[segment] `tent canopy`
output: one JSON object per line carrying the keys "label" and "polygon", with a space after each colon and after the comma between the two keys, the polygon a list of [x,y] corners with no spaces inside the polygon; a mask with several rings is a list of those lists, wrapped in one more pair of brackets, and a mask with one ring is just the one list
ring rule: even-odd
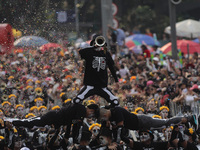
{"label": "tent canopy", "polygon": [[[195,38],[199,37],[200,35],[200,22],[195,20],[189,19],[176,23],[176,35],[180,37]],[[169,26],[165,28],[165,33],[170,34],[171,34],[171,27]]]}

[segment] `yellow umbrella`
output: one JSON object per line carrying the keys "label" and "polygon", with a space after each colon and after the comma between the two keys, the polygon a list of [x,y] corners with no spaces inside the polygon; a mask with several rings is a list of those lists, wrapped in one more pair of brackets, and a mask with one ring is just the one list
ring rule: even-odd
{"label": "yellow umbrella", "polygon": [[13,28],[12,30],[14,38],[18,38],[22,36],[22,32],[18,30]]}

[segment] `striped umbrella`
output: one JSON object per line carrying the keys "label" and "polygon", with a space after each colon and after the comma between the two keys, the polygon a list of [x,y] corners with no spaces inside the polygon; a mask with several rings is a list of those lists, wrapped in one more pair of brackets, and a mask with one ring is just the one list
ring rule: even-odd
{"label": "striped umbrella", "polygon": [[141,43],[137,41],[133,40],[128,40],[130,41],[126,41],[125,44],[128,48],[134,47],[140,45],[141,45]]}

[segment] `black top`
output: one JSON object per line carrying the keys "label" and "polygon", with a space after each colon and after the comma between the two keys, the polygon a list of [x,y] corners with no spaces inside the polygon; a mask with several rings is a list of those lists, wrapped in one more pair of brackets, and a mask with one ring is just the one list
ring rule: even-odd
{"label": "black top", "polygon": [[139,125],[138,120],[138,119],[137,115],[136,115],[132,113],[131,113],[125,109],[121,107],[117,107],[110,109],[111,111],[111,118],[109,119],[112,125],[114,126],[118,125],[116,124],[122,121],[124,121],[124,127],[131,130],[138,130],[139,128],[138,123]]}
{"label": "black top", "polygon": [[141,142],[134,142],[133,149],[134,150],[167,150],[168,148],[168,142],[153,142],[149,145],[145,145]]}
{"label": "black top", "polygon": [[85,60],[85,70],[84,81],[84,85],[89,85],[99,87],[107,87],[108,82],[108,78],[107,67],[109,68],[115,80],[115,82],[118,82],[118,80],[114,67],[114,62],[109,52],[106,51],[106,54],[103,50],[97,51],[96,51],[94,47],[88,47],[90,48],[81,49],[79,52],[81,56],[81,58]]}

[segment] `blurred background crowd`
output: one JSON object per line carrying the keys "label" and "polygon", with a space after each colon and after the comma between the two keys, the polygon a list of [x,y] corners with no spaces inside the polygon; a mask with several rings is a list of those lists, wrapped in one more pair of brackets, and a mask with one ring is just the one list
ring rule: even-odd
{"label": "blurred background crowd", "polygon": [[[186,58],[183,52],[182,57],[182,62],[174,60],[168,55],[163,54],[159,47],[155,45],[150,48],[147,44],[140,45],[141,53],[135,53],[127,48],[124,36],[121,41],[122,45],[118,45],[119,42],[113,42],[117,36],[108,34],[109,43],[112,44],[110,51],[114,60],[119,82],[117,85],[109,72],[109,87],[115,95],[119,98],[120,106],[135,114],[144,114],[152,116],[153,118],[166,119],[177,115],[180,116],[186,114],[199,114],[199,97],[200,91],[199,74],[200,70],[198,53],[191,54],[191,58]],[[71,102],[81,88],[84,73],[83,62],[78,54],[79,49],[88,46],[87,43],[81,44],[59,48],[51,47],[44,51],[40,48],[33,51],[32,49],[24,51],[15,50],[13,53],[1,56],[0,69],[0,75],[1,84],[0,88],[1,96],[1,118],[14,118],[23,119],[42,115],[51,110],[58,110],[64,105]],[[43,142],[38,143],[39,137],[46,136],[50,128],[34,129],[30,135],[26,136],[26,129],[22,128],[14,132],[13,141],[9,144],[11,134],[8,131],[1,134],[6,146],[19,148],[28,140],[36,138],[32,146],[36,149],[41,146],[44,150],[46,138],[43,138]],[[95,95],[87,99],[82,103],[85,105],[95,103],[101,106],[108,105],[106,101],[100,97]],[[155,133],[155,140],[166,140],[161,129],[157,129]],[[95,122],[87,119],[89,128],[95,127]],[[194,132],[190,135],[197,135],[195,128],[191,129]],[[18,142],[17,138],[23,135],[23,137]],[[198,142],[198,135],[193,142]],[[32,136],[38,132],[43,133]],[[138,134],[134,133],[136,139]],[[180,127],[185,128],[185,126]]]}
{"label": "blurred background crowd", "polygon": [[[2,1],[0,4],[0,10],[1,14],[0,18],[2,23],[9,23],[13,26],[12,33],[15,39],[14,46],[9,53],[0,55],[0,124],[4,126],[2,119],[28,119],[37,116],[41,116],[52,110],[59,110],[69,104],[79,91],[82,86],[84,71],[84,61],[80,59],[78,51],[83,48],[89,47],[92,38],[94,34],[102,34],[101,25],[99,20],[100,16],[100,1],[91,2],[86,0],[77,3],[75,7],[79,8],[80,25],[80,29],[79,33],[74,29],[75,25],[74,1],[65,1],[45,0],[42,2],[30,0],[23,3],[19,1]],[[199,107],[200,97],[200,75],[199,54],[200,50],[199,39],[194,33],[187,35],[180,34],[177,39],[178,59],[172,59],[169,31],[166,27],[164,34],[163,30],[168,24],[168,12],[165,8],[166,1],[130,1],[125,4],[121,1],[114,1],[117,5],[120,11],[115,16],[121,24],[116,27],[109,25],[106,37],[109,51],[115,63],[115,67],[119,81],[117,85],[109,72],[109,87],[115,95],[119,98],[120,106],[132,113],[136,114],[144,114],[159,119],[168,119],[175,116],[180,116],[193,114],[198,118],[200,111]],[[74,143],[69,140],[68,143],[63,142],[64,126],[57,133],[53,127],[49,127],[31,129],[23,128],[11,128],[0,129],[0,148],[17,150],[26,147],[39,150],[50,149],[73,149]],[[130,131],[128,137],[136,142],[142,142],[140,138],[140,134],[149,134],[151,138],[150,142],[170,142],[172,133],[173,140],[179,138],[183,138],[194,146],[199,144],[200,134],[198,126],[199,122],[196,120],[196,127],[189,124],[186,126],[182,124],[175,127],[171,126],[160,129],[153,129],[150,131]],[[100,145],[109,149],[131,149],[124,143],[112,143],[112,134],[110,130],[101,133],[109,142],[104,145],[98,141],[101,124],[98,124],[95,120],[85,119],[85,123],[89,132],[84,132],[82,142],[87,142],[88,148]],[[178,22],[188,18],[199,19],[198,12],[199,1],[186,1],[176,8],[183,8],[178,10]],[[98,104],[100,106],[104,106],[108,103],[99,96],[94,95],[83,101],[83,105],[87,106],[92,103]],[[59,15],[64,15],[63,11],[67,12],[69,20],[59,20]],[[175,129],[180,133],[178,138],[174,136]],[[185,31],[189,31],[188,26],[184,26]],[[170,148],[179,146],[171,144]],[[16,5],[22,6],[16,9]],[[57,140],[51,140],[53,136]],[[200,24],[195,28],[199,29]],[[189,19],[188,22],[194,22]],[[133,4],[135,9],[132,9]]]}

